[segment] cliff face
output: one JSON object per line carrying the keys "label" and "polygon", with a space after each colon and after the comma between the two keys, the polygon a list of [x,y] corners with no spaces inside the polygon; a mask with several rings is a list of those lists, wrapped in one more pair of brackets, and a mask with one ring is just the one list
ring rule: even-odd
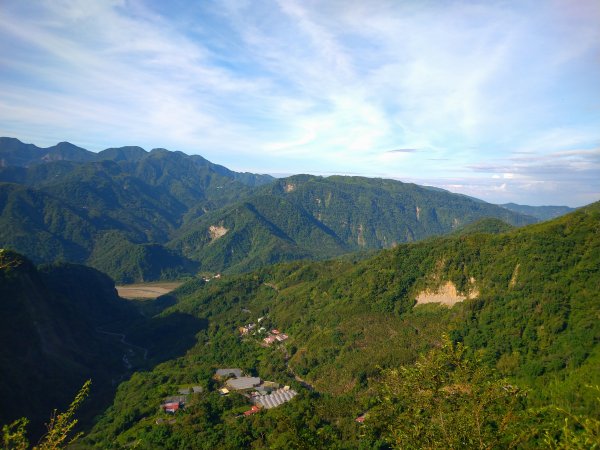
{"label": "cliff face", "polygon": [[108,322],[135,318],[136,314],[126,303],[118,298],[111,279],[96,270],[76,265],[47,266],[38,270],[29,260],[19,254],[6,250],[0,250],[0,357],[0,371],[2,375],[0,386],[0,423],[4,424],[22,416],[27,416],[32,422],[31,429],[34,435],[40,432],[52,409],[66,406],[83,382],[94,375],[97,395],[110,375],[123,372],[122,353],[119,344],[98,334],[95,328]]}

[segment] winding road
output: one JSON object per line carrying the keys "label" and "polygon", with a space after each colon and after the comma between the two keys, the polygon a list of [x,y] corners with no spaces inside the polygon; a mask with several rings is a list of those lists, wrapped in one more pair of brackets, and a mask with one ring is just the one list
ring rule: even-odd
{"label": "winding road", "polygon": [[[143,359],[147,361],[148,349],[131,343],[126,340],[126,335],[122,333],[109,332],[101,329],[100,327],[96,327],[95,331],[104,334],[112,336],[119,337],[121,343],[131,348],[138,349],[143,351]],[[128,360],[127,355],[123,355],[123,359],[128,368],[131,368],[131,365]]]}

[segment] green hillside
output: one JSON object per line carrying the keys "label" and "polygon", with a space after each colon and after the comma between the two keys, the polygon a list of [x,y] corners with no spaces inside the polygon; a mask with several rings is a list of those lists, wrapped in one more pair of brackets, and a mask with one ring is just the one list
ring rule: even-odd
{"label": "green hillside", "polygon": [[482,218],[495,218],[516,226],[532,223],[535,219],[482,201],[444,191],[391,180],[333,176],[327,178],[303,175],[276,180],[269,176],[234,172],[198,156],[158,149],[147,152],[139,147],[110,148],[96,154],[64,142],[44,150],[9,138],[1,138],[0,146],[0,223],[5,225],[0,232],[0,245],[22,253],[37,263],[64,261],[91,265],[121,282],[171,279],[192,275],[198,271],[240,273],[278,262],[303,259],[320,260],[354,252],[394,247],[399,244],[450,233]]}
{"label": "green hillside", "polygon": [[[554,404],[573,414],[588,415],[592,427],[599,416],[593,393],[584,386],[599,384],[600,299],[596,288],[600,283],[600,202],[556,220],[498,234],[475,233],[402,245],[365,260],[285,263],[244,275],[184,285],[176,293],[179,302],[161,315],[183,312],[208,319],[209,327],[197,335],[197,344],[184,356],[137,375],[121,386],[111,409],[105,413],[85,442],[87,446],[116,447],[140,442],[149,447],[238,448],[242,446],[281,448],[390,448],[387,435],[393,420],[377,411],[386,403],[376,393],[395,376],[382,368],[412,367],[419,355],[440,345],[444,333],[468,346],[466,357],[494,371],[485,377],[509,377],[497,387],[518,385],[530,392],[511,406],[519,418],[503,440],[521,439],[521,447],[540,448],[544,438],[574,442],[575,436],[595,436],[586,428],[568,428],[557,409],[529,409]],[[217,367],[239,367],[249,373],[295,387],[300,393],[297,400],[249,418],[235,418],[246,402],[240,396],[219,397],[212,375]],[[157,408],[162,396],[187,383],[201,383],[207,390],[167,425],[155,420],[163,417]],[[263,334],[241,338],[237,328],[260,318],[265,329],[277,328],[290,336],[283,345],[261,346]],[[458,379],[487,384],[482,371],[457,373]],[[419,304],[443,297],[455,305]],[[355,423],[354,418],[366,411],[365,428]]]}
{"label": "green hillside", "polygon": [[562,216],[571,212],[575,209],[565,206],[537,206],[521,205],[513,203],[498,205],[509,210],[534,217],[540,220],[547,220]]}
{"label": "green hillside", "polygon": [[151,367],[159,362],[178,356],[194,342],[193,336],[205,325],[203,321],[184,314],[173,314],[166,318],[145,318],[134,304],[118,297],[113,280],[97,270],[83,266],[63,263],[36,267],[24,257],[11,251],[0,249],[0,368],[3,377],[0,386],[0,424],[6,424],[23,416],[30,420],[29,431],[35,442],[45,429],[44,425],[54,408],[65,409],[86,379],[93,379],[91,394],[84,407],[78,414],[84,426],[89,427],[93,418],[110,404],[118,384],[129,377],[134,370]]}
{"label": "green hillside", "polygon": [[[389,248],[404,242],[412,242],[432,236],[449,233],[481,218],[491,217],[507,221],[516,226],[534,222],[533,218],[513,213],[497,206],[440,190],[434,190],[393,180],[373,179],[357,177],[320,177],[300,175],[279,180],[261,188],[258,193],[231,207],[216,211],[187,223],[176,233],[176,238],[168,245],[197,261],[207,270],[236,272],[245,271],[278,261],[304,258],[321,259],[359,250]],[[222,237],[215,237],[210,228],[224,228],[228,232]]]}
{"label": "green hillside", "polygon": [[108,149],[97,154],[81,149],[66,152],[66,143],[45,150],[3,137],[0,141],[0,153],[4,162],[0,170],[0,222],[5,225],[0,235],[0,244],[25,254],[36,262],[68,261],[88,264],[103,270],[119,281],[141,281],[149,279],[173,278],[193,273],[198,265],[161,247],[184,222],[243,198],[256,186],[269,182],[272,177],[234,172],[199,157],[160,149],[147,152],[138,147]]}
{"label": "green hillside", "polygon": [[454,234],[463,235],[467,234],[484,233],[497,234],[509,231],[514,228],[514,227],[503,221],[499,219],[491,218],[484,218],[466,225],[460,228],[454,232]]}
{"label": "green hillside", "polygon": [[0,250],[0,361],[2,380],[0,384],[0,423],[6,423],[25,415],[32,421],[31,430],[38,437],[53,408],[66,406],[86,379],[94,377],[95,383],[91,403],[92,410],[104,405],[112,389],[110,380],[126,372],[121,359],[124,351],[118,340],[96,332],[96,328],[110,322],[117,326],[120,321],[128,322],[138,318],[138,314],[117,297],[113,282],[105,275],[93,269],[81,266],[68,265],[48,266],[38,271],[28,260],[13,252]]}
{"label": "green hillside", "polygon": [[97,236],[94,242],[94,247],[87,261],[92,266],[105,273],[110,274],[117,283],[128,283],[168,279],[180,279],[192,276],[197,273],[198,267],[197,263],[181,256],[159,244],[134,244],[127,240],[125,236],[117,232],[108,232]]}
{"label": "green hillside", "polygon": [[345,244],[330,230],[312,216],[285,199],[266,195],[253,196],[250,200],[206,215],[185,225],[180,232],[181,236],[172,241],[169,246],[192,259],[199,261],[203,270],[240,272],[287,260],[302,259],[318,259],[351,251],[351,247]]}

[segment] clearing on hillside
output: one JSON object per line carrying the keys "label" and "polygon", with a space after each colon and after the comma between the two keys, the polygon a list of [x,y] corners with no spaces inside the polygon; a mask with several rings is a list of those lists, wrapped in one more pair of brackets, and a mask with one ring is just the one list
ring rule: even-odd
{"label": "clearing on hillside", "polygon": [[120,297],[128,299],[155,299],[172,291],[183,284],[183,282],[154,282],[152,283],[140,283],[120,286],[116,286],[116,288]]}
{"label": "clearing on hillside", "polygon": [[[443,285],[434,290],[425,290],[419,293],[416,299],[416,305],[431,303],[439,303],[444,305],[450,307],[459,302],[469,299],[476,298],[479,294],[478,290],[473,288],[471,292],[464,295],[458,293],[455,285],[450,280]],[[470,283],[474,284],[475,280],[471,277]]]}

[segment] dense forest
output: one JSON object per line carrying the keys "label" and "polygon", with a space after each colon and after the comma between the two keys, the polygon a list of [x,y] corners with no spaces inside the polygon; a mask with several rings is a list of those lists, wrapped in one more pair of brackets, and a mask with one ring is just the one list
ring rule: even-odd
{"label": "dense forest", "polygon": [[[184,314],[176,314],[163,318],[145,318],[133,303],[119,298],[112,279],[93,268],[65,263],[36,267],[26,258],[11,251],[0,250],[0,369],[3,378],[0,384],[0,423],[5,424],[23,416],[29,418],[31,436],[40,437],[53,408],[65,408],[86,379],[94,379],[90,395],[78,413],[82,422],[88,426],[93,417],[109,405],[118,384],[129,377],[136,370],[151,367],[155,364],[181,354],[194,343],[193,335],[205,325],[204,321]],[[122,333],[131,331],[136,336],[135,343]],[[169,335],[169,330],[178,329],[178,335]]]}
{"label": "dense forest", "polygon": [[[540,224],[532,217],[461,195],[391,180],[300,175],[283,179],[236,173],[203,159],[161,149],[119,148],[94,154],[65,143],[46,150],[11,140],[1,139],[0,198],[0,244],[22,251],[0,250],[1,421],[5,447],[12,448],[26,432],[34,443],[41,435],[54,407],[64,412],[75,395],[80,430],[86,433],[71,448],[514,448],[591,448],[600,444],[600,320],[600,202]],[[118,298],[113,280],[122,281],[186,278],[187,283],[157,300],[129,301]],[[223,391],[230,381],[216,375],[223,368],[264,381],[267,388],[289,393],[278,407],[248,409],[265,391]],[[528,212],[553,215],[566,211],[554,208]]]}
{"label": "dense forest", "polygon": [[[597,391],[600,372],[598,298],[600,247],[600,203],[552,221],[496,234],[475,231],[396,247],[366,259],[285,263],[242,275],[188,282],[175,292],[176,303],[159,312],[158,317],[184,313],[207,321],[207,327],[196,333],[196,344],[181,357],[164,362],[151,370],[137,372],[118,388],[114,402],[79,446],[111,449],[134,444],[144,448],[238,448],[244,446],[256,448],[506,448],[514,446],[530,448],[590,448],[600,437]],[[238,367],[249,374],[296,388],[299,396],[285,405],[247,417],[248,400],[239,394],[219,395],[214,374],[218,367]],[[162,399],[189,385],[202,385],[203,393],[191,396],[184,409],[171,416],[159,410]],[[261,346],[264,334],[242,336],[238,328],[260,318],[265,329],[278,328],[290,336],[283,344]],[[435,294],[450,282],[456,289],[447,294],[457,302],[451,307],[425,303],[423,294]]]}
{"label": "dense forest", "polygon": [[138,147],[111,148],[95,154],[66,142],[44,149],[9,138],[0,138],[0,246],[20,252],[36,263],[69,262],[89,265],[107,274],[120,283],[183,278],[201,272],[241,273],[278,262],[303,259],[325,259],[353,252],[390,248],[398,244],[452,232],[482,218],[493,217],[518,226],[536,222],[536,218],[478,200],[446,191],[389,180],[333,176],[328,178],[302,175],[277,180],[270,176],[235,172],[194,155],[157,149],[148,152]]}

